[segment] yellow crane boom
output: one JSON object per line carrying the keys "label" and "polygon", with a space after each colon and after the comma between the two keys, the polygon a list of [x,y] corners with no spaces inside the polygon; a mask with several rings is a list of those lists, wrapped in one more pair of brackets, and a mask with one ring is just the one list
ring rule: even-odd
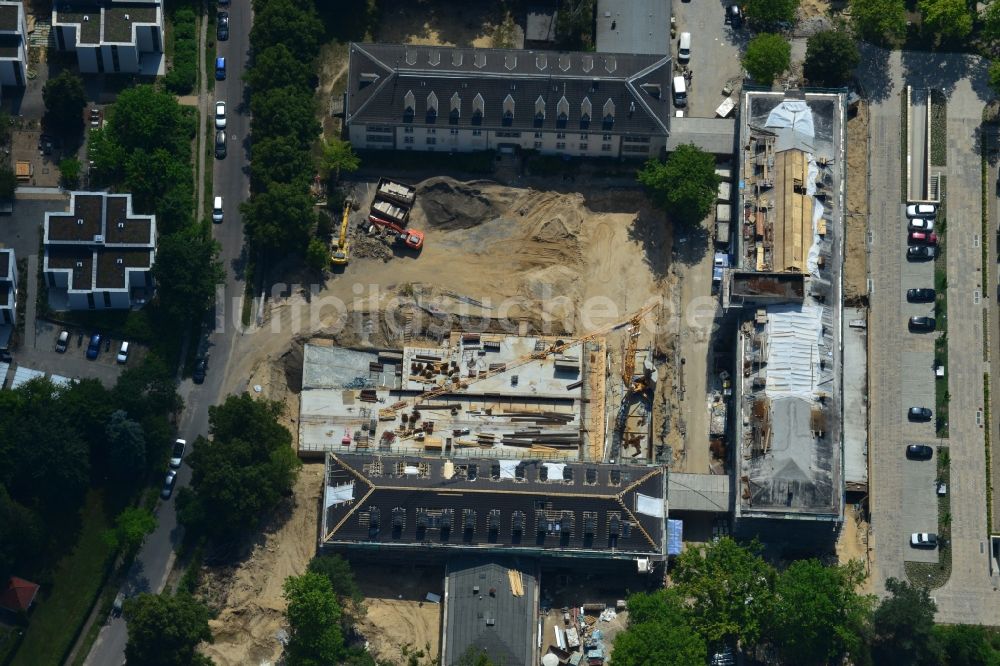
{"label": "yellow crane boom", "polygon": [[351,204],[350,200],[345,200],[341,226],[338,241],[331,253],[331,264],[338,266],[344,266],[348,264],[349,260],[349,245],[348,241],[349,215],[351,208]]}

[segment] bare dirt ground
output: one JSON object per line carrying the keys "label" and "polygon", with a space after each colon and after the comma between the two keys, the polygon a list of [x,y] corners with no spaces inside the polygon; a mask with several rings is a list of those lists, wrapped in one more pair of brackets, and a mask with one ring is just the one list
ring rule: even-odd
{"label": "bare dirt ground", "polygon": [[847,217],[844,285],[845,301],[853,302],[867,295],[867,262],[866,241],[868,210],[868,109],[866,103],[861,102],[856,116],[847,121]]}
{"label": "bare dirt ground", "polygon": [[291,499],[275,517],[276,528],[265,530],[259,542],[248,557],[236,567],[208,568],[197,593],[219,614],[210,623],[215,642],[202,650],[220,666],[275,663],[282,652],[276,635],[285,625],[285,602],[282,596],[282,585],[287,577],[302,574],[315,552],[317,540],[318,506],[323,476],[323,464],[306,464],[302,468]]}
{"label": "bare dirt ground", "polygon": [[439,654],[442,605],[425,601],[426,593],[431,592],[439,595],[443,593],[444,570],[440,567],[395,567],[394,576],[385,576],[385,566],[367,566],[352,564],[368,609],[365,616],[356,626],[367,642],[368,649],[376,659],[403,664],[411,654],[416,655],[419,664],[432,664]]}
{"label": "bare dirt ground", "polygon": [[378,42],[450,46],[469,46],[487,48],[494,46],[493,33],[503,19],[502,4],[493,2],[477,1],[456,3],[439,0],[389,0],[380,3],[380,18],[376,36]]}
{"label": "bare dirt ground", "polygon": [[[844,564],[852,560],[859,560],[864,563],[866,572],[870,573],[867,544],[869,525],[858,511],[848,508],[845,512],[845,520],[836,544],[836,551],[839,563]],[[872,583],[870,575],[862,586],[861,592],[867,594],[872,592]]]}

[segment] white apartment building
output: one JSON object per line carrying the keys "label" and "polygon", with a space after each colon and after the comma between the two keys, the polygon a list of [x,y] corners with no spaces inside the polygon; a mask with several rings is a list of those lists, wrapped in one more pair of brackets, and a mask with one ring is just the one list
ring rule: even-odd
{"label": "white apartment building", "polygon": [[163,14],[160,0],[95,0],[76,2],[69,0],[57,0],[52,13],[52,25],[56,46],[60,51],[75,52],[81,73],[133,73],[156,74],[163,57]]}

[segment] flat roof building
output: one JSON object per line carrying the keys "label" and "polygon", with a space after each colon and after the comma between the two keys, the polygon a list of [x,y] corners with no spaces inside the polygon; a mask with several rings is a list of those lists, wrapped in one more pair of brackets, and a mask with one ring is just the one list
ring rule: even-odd
{"label": "flat roof building", "polygon": [[155,75],[163,73],[163,18],[161,0],[86,0],[79,2],[72,0],[56,0],[52,13],[52,25],[56,47],[61,51],[75,53],[81,73],[125,73]]}
{"label": "flat roof building", "polygon": [[600,52],[667,55],[671,53],[670,40],[671,0],[598,0],[596,26],[596,50]]}
{"label": "flat roof building", "polygon": [[27,46],[27,27],[23,3],[10,1],[0,1],[0,86],[25,87],[27,80],[27,65],[28,61]]}
{"label": "flat roof building", "polygon": [[65,212],[46,212],[44,223],[44,258],[43,269],[48,287],[50,306],[54,309],[122,309],[144,305],[152,295],[154,287],[152,273],[156,244],[155,216],[133,214],[131,195],[89,192],[71,192],[69,210]]}

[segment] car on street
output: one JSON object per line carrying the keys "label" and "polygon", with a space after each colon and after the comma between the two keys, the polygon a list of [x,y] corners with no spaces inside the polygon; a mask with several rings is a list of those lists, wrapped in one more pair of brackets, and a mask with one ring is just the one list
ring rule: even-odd
{"label": "car on street", "polygon": [[217,15],[217,41],[226,41],[229,37],[229,14],[225,11],[220,11]]}
{"label": "car on street", "polygon": [[683,64],[689,62],[691,55],[691,32],[682,32],[679,37],[678,50],[678,62]]}
{"label": "car on street", "polygon": [[908,240],[912,244],[920,244],[935,245],[937,242],[937,238],[936,234],[932,232],[916,231],[910,231]]}
{"label": "car on street", "polygon": [[224,215],[223,206],[223,197],[215,195],[213,203],[212,219],[214,223],[219,223],[223,222]]}
{"label": "car on street", "polygon": [[101,335],[98,333],[94,333],[91,337],[86,352],[86,359],[94,360],[99,356],[102,339]]}
{"label": "car on street", "polygon": [[933,332],[936,328],[936,322],[934,318],[929,316],[911,316],[908,323],[910,331]]}
{"label": "car on street", "polygon": [[171,497],[175,483],[176,484],[177,472],[172,469],[167,472],[163,486],[160,495],[162,499],[166,500]]}
{"label": "car on street", "polygon": [[743,23],[743,15],[740,6],[735,4],[727,6],[725,13],[725,24],[731,25],[735,29],[741,28]]}
{"label": "car on street", "polygon": [[933,302],[936,297],[936,293],[934,289],[930,288],[912,288],[907,290],[906,297],[908,302],[919,303]]}
{"label": "car on street", "polygon": [[937,535],[932,533],[912,533],[910,539],[911,546],[919,548],[936,548],[937,544]]}
{"label": "car on street", "polygon": [[934,247],[923,245],[919,245],[915,246],[911,246],[907,248],[907,259],[913,261],[923,261],[933,259],[936,253]]}
{"label": "car on street", "polygon": [[220,130],[226,128],[226,103],[223,101],[217,101],[215,105],[215,127]]}
{"label": "car on street", "polygon": [[226,64],[225,57],[217,57],[216,59],[215,76],[216,80],[226,80]]}
{"label": "car on street", "polygon": [[207,362],[205,358],[199,358],[196,362],[192,376],[194,383],[201,384],[204,382],[207,370]]}
{"label": "car on street", "polygon": [[130,348],[130,343],[127,341],[123,341],[121,345],[118,353],[116,359],[118,364],[125,364],[128,359]]}
{"label": "car on street", "polygon": [[186,439],[177,438],[174,442],[169,463],[170,468],[176,469],[180,467],[186,450]]}
{"label": "car on street", "polygon": [[55,345],[55,351],[59,353],[65,353],[67,349],[69,340],[69,333],[66,329],[60,332]]}
{"label": "car on street", "polygon": [[914,406],[909,408],[908,413],[908,418],[912,421],[930,421],[932,417],[932,409],[925,407]]}
{"label": "car on street", "polygon": [[906,213],[907,217],[935,217],[937,208],[936,204],[923,203],[919,204],[911,204],[906,207]]}
{"label": "car on street", "polygon": [[933,450],[931,446],[919,444],[911,444],[906,447],[906,458],[913,460],[930,460],[933,455]]}
{"label": "car on street", "polygon": [[931,232],[934,228],[934,222],[932,219],[920,218],[909,218],[908,225],[910,231],[918,231]]}
{"label": "car on street", "polygon": [[221,130],[216,131],[215,146],[215,155],[217,159],[224,159],[227,153],[227,149],[225,132]]}

